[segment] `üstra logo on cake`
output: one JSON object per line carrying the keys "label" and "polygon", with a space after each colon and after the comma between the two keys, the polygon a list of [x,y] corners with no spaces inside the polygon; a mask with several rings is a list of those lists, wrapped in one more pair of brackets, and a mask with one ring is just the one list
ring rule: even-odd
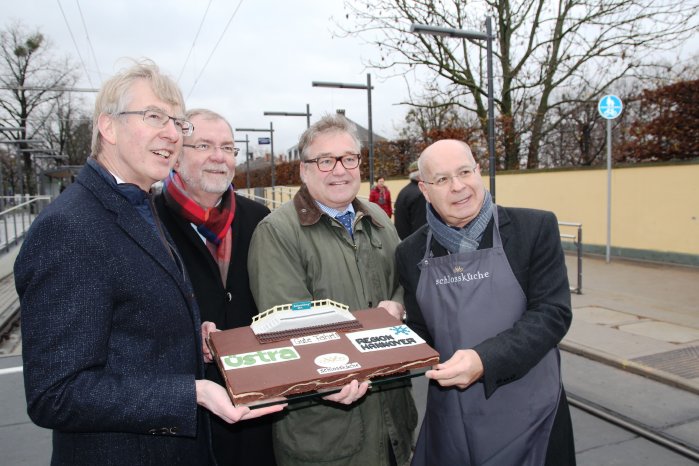
{"label": "\u00fcstra logo on cake", "polygon": [[221,357],[224,370],[238,369],[242,368],[268,364],[285,362],[300,359],[300,356],[292,346],[273,349],[235,355],[229,355]]}

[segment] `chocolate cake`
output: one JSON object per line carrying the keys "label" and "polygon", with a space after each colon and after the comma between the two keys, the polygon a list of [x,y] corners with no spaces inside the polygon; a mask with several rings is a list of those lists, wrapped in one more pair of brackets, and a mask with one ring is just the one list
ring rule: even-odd
{"label": "chocolate cake", "polygon": [[381,307],[353,312],[362,329],[340,330],[309,335],[266,343],[261,343],[249,326],[211,333],[208,342],[218,366],[225,379],[229,395],[235,405],[255,405],[271,398],[284,397],[310,392],[320,392],[345,385],[354,379],[361,381],[431,366],[439,362],[439,355],[416,334]]}

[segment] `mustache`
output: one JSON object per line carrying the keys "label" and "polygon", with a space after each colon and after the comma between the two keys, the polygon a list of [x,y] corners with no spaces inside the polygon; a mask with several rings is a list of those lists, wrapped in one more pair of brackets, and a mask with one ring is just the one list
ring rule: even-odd
{"label": "mustache", "polygon": [[204,171],[219,171],[227,174],[230,170],[228,168],[225,164],[210,164],[202,167],[203,172]]}

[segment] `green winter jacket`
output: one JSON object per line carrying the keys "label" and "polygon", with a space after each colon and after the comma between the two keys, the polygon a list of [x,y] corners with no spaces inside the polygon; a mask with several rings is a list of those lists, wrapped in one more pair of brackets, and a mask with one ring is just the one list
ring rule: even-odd
{"label": "green winter jacket", "polygon": [[[293,199],[271,213],[256,228],[250,247],[248,262],[251,290],[261,312],[276,305],[309,300],[329,298],[349,306],[350,310],[373,308],[382,300],[402,301],[402,290],[399,285],[394,259],[394,251],[400,240],[391,222],[379,206],[355,200],[353,204],[356,213],[352,239],[340,222],[321,211],[304,185]],[[400,382],[391,386],[383,385],[372,389],[367,396],[350,406],[322,401],[290,404],[274,426],[275,455],[280,466],[319,464],[326,466],[343,465],[389,465],[389,448],[393,449],[398,466],[409,463],[413,430],[416,426],[417,416],[409,382]]]}

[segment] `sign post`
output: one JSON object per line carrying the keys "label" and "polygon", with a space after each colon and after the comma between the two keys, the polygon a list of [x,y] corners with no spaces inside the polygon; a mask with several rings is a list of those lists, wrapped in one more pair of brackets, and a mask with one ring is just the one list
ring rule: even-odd
{"label": "sign post", "polygon": [[605,95],[598,101],[598,111],[603,118],[607,120],[607,231],[606,254],[606,262],[610,263],[611,233],[611,180],[612,158],[612,120],[620,116],[623,106],[621,99],[614,95]]}

